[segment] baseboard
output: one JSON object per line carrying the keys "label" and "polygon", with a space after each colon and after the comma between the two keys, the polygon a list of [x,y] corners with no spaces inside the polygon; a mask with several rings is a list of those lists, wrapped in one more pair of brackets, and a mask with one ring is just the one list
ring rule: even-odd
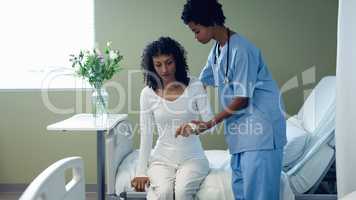
{"label": "baseboard", "polygon": [[[0,184],[0,192],[11,192],[22,193],[27,188],[28,184]],[[95,184],[86,184],[86,192],[96,192],[97,190],[97,185]]]}
{"label": "baseboard", "polygon": [[27,188],[28,184],[0,184],[0,192],[14,192],[19,193],[17,192],[22,192]]}

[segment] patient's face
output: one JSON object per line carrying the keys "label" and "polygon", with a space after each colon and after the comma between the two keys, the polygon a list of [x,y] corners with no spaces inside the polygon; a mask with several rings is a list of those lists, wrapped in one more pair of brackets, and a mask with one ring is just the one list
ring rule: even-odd
{"label": "patient's face", "polygon": [[195,38],[201,43],[205,44],[209,42],[212,38],[213,36],[211,27],[209,27],[203,26],[194,22],[189,22],[188,25],[191,30],[192,30],[195,35]]}
{"label": "patient's face", "polygon": [[175,63],[174,57],[171,55],[162,55],[163,54],[153,57],[153,62],[156,73],[159,75],[162,80],[166,82],[175,81],[176,64]]}

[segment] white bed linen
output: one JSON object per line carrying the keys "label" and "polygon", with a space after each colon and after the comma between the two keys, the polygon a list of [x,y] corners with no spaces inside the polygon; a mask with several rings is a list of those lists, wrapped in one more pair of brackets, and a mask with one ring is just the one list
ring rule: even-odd
{"label": "white bed linen", "polygon": [[310,134],[301,126],[298,124],[302,122],[299,122],[301,121],[293,117],[292,117],[287,120],[286,127],[287,143],[284,148],[283,155],[283,166],[286,170],[287,169],[291,168],[300,157],[304,154],[305,150],[310,138]]}
{"label": "white bed linen", "polygon": [[311,189],[312,187],[317,181],[323,173],[327,167],[328,163],[332,158],[333,157],[335,152],[334,151],[331,147],[326,144],[319,149],[319,150],[316,154],[316,156],[314,156],[307,162],[303,166],[298,172],[289,176],[290,185],[296,193],[304,193]]}
{"label": "white bed linen", "polygon": [[[210,166],[211,170],[208,176],[204,180],[198,193],[196,199],[205,200],[233,200],[233,195],[231,187],[231,179],[230,156],[228,151],[220,150],[206,150],[205,153],[209,161]],[[126,157],[121,164],[119,168],[116,177],[115,192],[118,196],[122,191],[133,191],[133,189],[130,185],[130,181],[132,180],[136,173],[136,167],[138,159],[138,150],[135,150]],[[282,173],[281,182],[281,200],[295,200],[294,195],[289,185],[288,179],[286,174]]]}

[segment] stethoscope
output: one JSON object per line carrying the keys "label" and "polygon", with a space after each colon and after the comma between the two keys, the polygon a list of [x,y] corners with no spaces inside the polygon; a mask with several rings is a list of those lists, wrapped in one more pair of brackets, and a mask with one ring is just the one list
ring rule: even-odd
{"label": "stethoscope", "polygon": [[[224,79],[224,83],[227,84],[229,83],[228,77],[229,61],[229,52],[230,36],[230,31],[231,30],[227,29],[227,33],[228,37],[227,42],[227,61],[225,73]],[[217,58],[220,54],[220,50],[219,48],[218,55],[216,55],[216,51],[218,47],[218,42],[216,42],[214,50],[214,64],[215,66],[217,62]]]}

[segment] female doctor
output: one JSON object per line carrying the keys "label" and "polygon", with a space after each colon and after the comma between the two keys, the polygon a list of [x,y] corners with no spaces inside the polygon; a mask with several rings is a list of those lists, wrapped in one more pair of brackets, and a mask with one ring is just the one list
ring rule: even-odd
{"label": "female doctor", "polygon": [[200,79],[205,86],[213,86],[218,88],[219,98],[222,111],[209,121],[192,121],[189,125],[194,128],[186,128],[187,124],[181,125],[176,131],[177,136],[181,135],[186,137],[193,133],[197,134],[224,121],[224,134],[231,156],[232,180],[232,186],[235,199],[254,200],[278,200],[279,196],[283,149],[286,142],[285,118],[282,112],[283,106],[277,84],[273,79],[262,57],[261,51],[242,35],[231,30],[224,25],[225,19],[222,9],[222,5],[215,0],[187,0],[183,10],[181,18],[194,34],[196,39],[201,43],[206,44],[212,39],[216,41],[211,49],[207,61],[200,74]]}

